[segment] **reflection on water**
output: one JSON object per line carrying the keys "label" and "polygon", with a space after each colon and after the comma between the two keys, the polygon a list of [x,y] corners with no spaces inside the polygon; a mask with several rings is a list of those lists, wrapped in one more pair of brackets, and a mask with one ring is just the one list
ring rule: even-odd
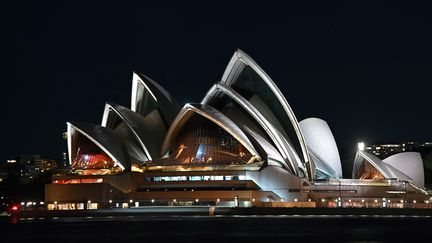
{"label": "reflection on water", "polygon": [[128,216],[121,216],[105,215],[107,216],[55,218],[31,218],[1,217],[0,226],[9,239],[19,241],[41,241],[54,239],[58,242],[67,241],[81,241],[87,239],[91,240],[96,238],[100,241],[110,242],[117,239],[130,241],[147,240],[160,240],[182,242],[198,241],[215,242],[220,242],[228,240],[251,241],[272,239],[272,242],[301,241],[307,242],[316,241],[409,241],[413,242],[427,237],[432,220],[430,216],[372,215],[284,215],[272,216],[268,215],[230,216],[155,216],[136,215],[132,217]]}

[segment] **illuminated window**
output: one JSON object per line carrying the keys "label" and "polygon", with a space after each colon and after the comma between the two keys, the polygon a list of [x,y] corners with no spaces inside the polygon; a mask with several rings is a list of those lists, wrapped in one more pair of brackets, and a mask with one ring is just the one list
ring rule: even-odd
{"label": "illuminated window", "polygon": [[103,183],[103,179],[101,178],[88,178],[84,179],[69,179],[55,180],[54,179],[53,184],[72,184],[89,183]]}
{"label": "illuminated window", "polygon": [[210,164],[215,165],[224,165],[245,164],[254,159],[254,158],[244,146],[236,139],[223,129],[207,119],[197,115],[189,119],[177,136],[173,142],[170,149],[171,150],[170,154],[171,158],[157,161],[158,164],[163,165],[179,164],[196,165],[206,165]]}
{"label": "illuminated window", "polygon": [[85,136],[78,132],[72,134],[72,144],[73,151],[71,152],[72,158],[72,168],[80,174],[106,174],[115,173],[121,171],[111,157],[107,154],[98,146]]}

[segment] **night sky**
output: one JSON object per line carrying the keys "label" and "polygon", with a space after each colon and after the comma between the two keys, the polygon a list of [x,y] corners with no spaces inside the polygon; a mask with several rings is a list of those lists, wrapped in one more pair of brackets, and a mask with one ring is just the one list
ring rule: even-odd
{"label": "night sky", "polygon": [[78,121],[100,123],[105,102],[110,101],[129,107],[133,69],[146,74],[167,89],[182,105],[187,102],[199,102],[209,88],[220,79],[234,51],[239,48],[249,54],[269,75],[283,92],[299,120],[316,116],[327,121],[333,132],[339,147],[348,150],[355,149],[357,140],[369,143],[409,141],[432,141],[431,91],[432,71],[432,26],[430,6],[414,5],[409,1],[376,5],[344,4],[319,4],[303,1],[303,5],[271,5],[266,2],[235,4],[230,3],[177,5],[165,3],[160,5],[113,3],[68,3],[33,1],[11,1],[13,5],[1,7],[1,76],[0,99],[2,107],[0,123],[0,161],[22,154],[38,154],[56,159],[66,150],[66,143],[61,137],[66,128],[66,121]]}

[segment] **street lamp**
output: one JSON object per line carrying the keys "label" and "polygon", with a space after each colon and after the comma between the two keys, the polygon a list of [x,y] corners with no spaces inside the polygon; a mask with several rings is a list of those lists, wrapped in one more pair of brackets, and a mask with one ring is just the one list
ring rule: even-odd
{"label": "street lamp", "polygon": [[364,151],[365,147],[365,143],[363,142],[359,142],[357,145],[359,151]]}

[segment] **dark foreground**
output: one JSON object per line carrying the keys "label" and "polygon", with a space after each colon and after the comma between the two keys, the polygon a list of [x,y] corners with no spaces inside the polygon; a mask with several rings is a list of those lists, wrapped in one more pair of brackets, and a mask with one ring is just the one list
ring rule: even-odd
{"label": "dark foreground", "polygon": [[428,242],[431,238],[432,217],[428,216],[408,216],[400,215],[396,216],[370,215],[335,215],[263,216],[167,216],[137,215],[133,216],[74,217],[41,219],[37,218],[21,218],[15,223],[10,223],[11,217],[0,217],[0,226],[2,230],[1,242],[126,242],[261,242],[265,243],[276,242],[309,242],[313,241],[342,242],[369,241],[383,241]]}

